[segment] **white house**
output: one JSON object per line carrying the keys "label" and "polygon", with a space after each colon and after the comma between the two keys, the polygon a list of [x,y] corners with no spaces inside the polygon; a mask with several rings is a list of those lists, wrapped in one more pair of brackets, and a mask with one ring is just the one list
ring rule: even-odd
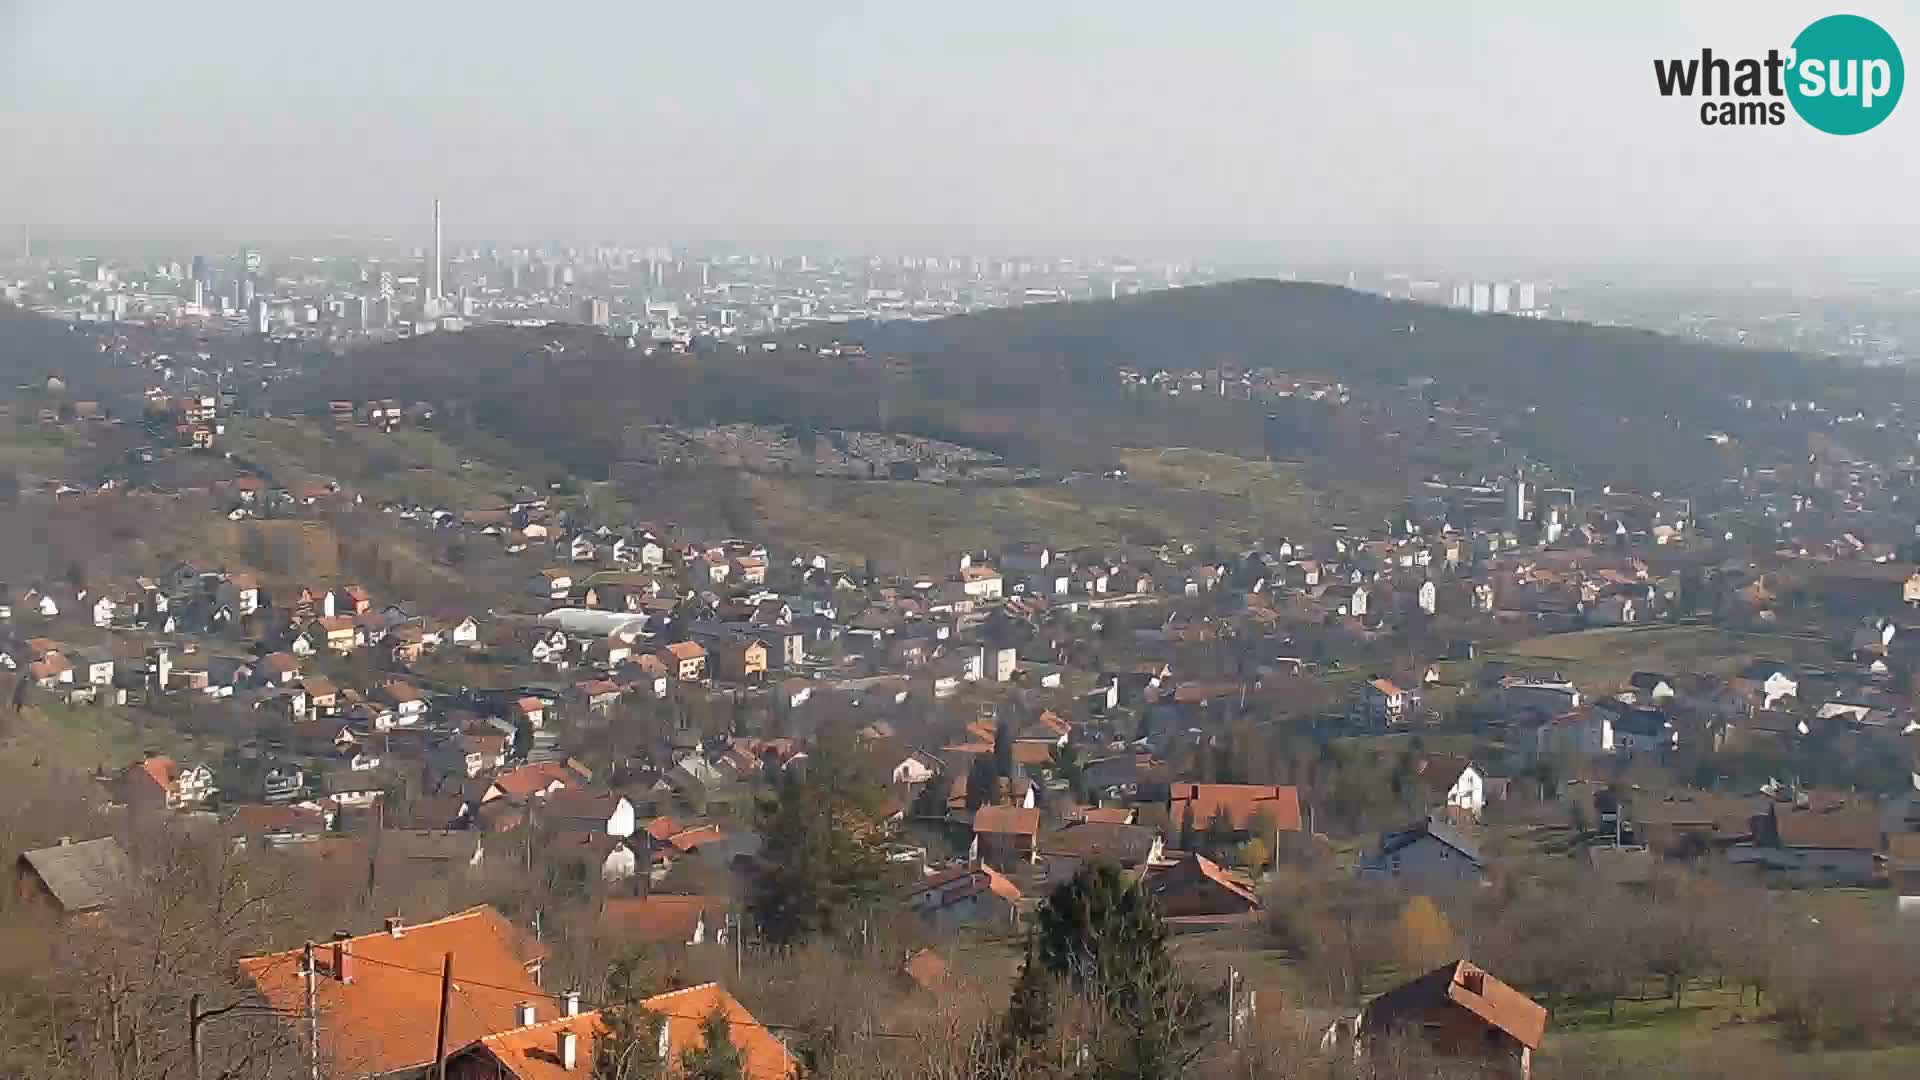
{"label": "white house", "polygon": [[555,568],[543,570],[532,577],[529,586],[529,592],[533,595],[554,600],[565,600],[573,586],[574,580],[570,571]]}
{"label": "white house", "polygon": [[928,755],[918,751],[907,754],[893,766],[890,775],[890,784],[922,784],[930,782],[938,775],[939,763]]}
{"label": "white house", "polygon": [[1440,796],[1441,805],[1448,809],[1461,811],[1477,819],[1482,815],[1486,801],[1486,778],[1484,773],[1471,762],[1462,763],[1458,758],[1434,757],[1422,762],[1418,768],[1423,780],[1431,791]]}
{"label": "white house", "polygon": [[963,594],[976,599],[997,599],[1003,596],[1004,580],[999,571],[986,566],[972,566],[960,572]]}
{"label": "white house", "polygon": [[1355,695],[1349,716],[1355,721],[1375,726],[1389,726],[1402,722],[1406,717],[1414,701],[1414,693],[1399,686],[1390,679],[1376,678],[1361,685]]}
{"label": "white house", "polygon": [[664,565],[666,552],[664,547],[655,539],[649,537],[642,540],[635,548],[639,565],[646,568],[658,568]]}
{"label": "white house", "polygon": [[988,657],[994,682],[1010,682],[1018,668],[1018,659],[1017,650],[1011,646],[992,650]]}
{"label": "white house", "polygon": [[1768,661],[1754,661],[1743,670],[1737,680],[1737,686],[1750,695],[1757,695],[1763,698],[1762,708],[1773,708],[1781,698],[1798,696],[1798,681],[1785,666]]}

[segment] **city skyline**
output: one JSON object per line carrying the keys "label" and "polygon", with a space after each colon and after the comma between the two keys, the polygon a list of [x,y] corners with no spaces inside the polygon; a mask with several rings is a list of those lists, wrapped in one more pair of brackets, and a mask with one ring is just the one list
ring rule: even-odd
{"label": "city skyline", "polygon": [[[984,8],[959,27],[910,13],[879,19],[747,5],[720,26],[701,13],[604,8],[581,19],[593,32],[537,44],[483,8],[454,23],[431,11],[343,8],[337,18],[299,29],[237,9],[184,22],[156,12],[124,11],[104,38],[93,20],[40,3],[2,12],[0,136],[36,152],[0,182],[0,217],[33,222],[51,238],[64,226],[183,225],[205,232],[417,228],[420,205],[444,197],[454,244],[484,229],[511,236],[598,228],[665,242],[829,242],[886,250],[936,242],[961,248],[1398,256],[1495,254],[1698,259],[1889,253],[1920,233],[1904,194],[1918,181],[1909,108],[1868,136],[1840,140],[1797,128],[1710,132],[1654,93],[1650,60],[1712,46],[1730,53],[1780,44],[1824,8],[1783,3],[1523,13],[1472,5],[1447,14],[1408,5],[1391,21],[1293,7],[1211,13],[1168,27],[1110,5],[1019,12],[1018,35]],[[1900,39],[1919,28],[1897,5],[1862,7]],[[139,84],[143,122],[129,122],[127,88]]]}

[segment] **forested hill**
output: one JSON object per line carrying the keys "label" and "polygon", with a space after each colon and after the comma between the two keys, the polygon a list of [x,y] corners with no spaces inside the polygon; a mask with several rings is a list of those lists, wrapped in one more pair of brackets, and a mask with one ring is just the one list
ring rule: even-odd
{"label": "forested hill", "polygon": [[8,391],[23,385],[41,386],[50,375],[65,381],[74,397],[98,396],[127,380],[110,378],[109,363],[96,336],[77,332],[72,325],[0,302],[0,384]]}
{"label": "forested hill", "polygon": [[1836,384],[1888,383],[1887,377],[1841,370],[1782,352],[1715,347],[1637,330],[1531,319],[1478,316],[1319,284],[1250,280],[1221,285],[1143,294],[1111,302],[1055,304],[998,310],[933,322],[876,324],[810,330],[810,340],[859,340],[871,351],[923,360],[929,379],[965,395],[1055,383],[1100,387],[1111,384],[1114,368],[1210,368],[1219,363],[1319,374],[1359,382],[1399,383],[1420,375],[1439,380],[1447,391],[1627,413],[1686,411],[1696,403],[1718,404],[1736,391],[1759,400],[1804,398]]}
{"label": "forested hill", "polygon": [[[1780,440],[1780,425],[1762,431],[1733,400],[1821,400],[1835,409],[1874,408],[1911,395],[1905,373],[1849,368],[1779,352],[1711,347],[1635,330],[1468,314],[1312,284],[1247,281],[1101,302],[1039,305],[926,322],[817,326],[782,337],[777,351],[707,344],[690,356],[628,348],[587,327],[481,328],[362,349],[287,388],[279,408],[298,412],[330,397],[426,399],[587,474],[601,474],[628,453],[623,431],[635,424],[746,420],[799,427],[906,431],[981,446],[1042,468],[1097,469],[1116,459],[1116,447],[1178,445],[1252,456],[1319,457],[1357,467],[1356,453],[1385,470],[1447,468],[1445,457],[1395,459],[1378,424],[1322,407],[1296,425],[1274,404],[1124,391],[1115,373],[1123,366],[1144,372],[1238,366],[1343,380],[1362,388],[1361,400],[1391,400],[1377,391],[1420,376],[1437,380],[1430,397],[1481,409],[1506,447],[1607,484],[1724,477],[1729,461],[1697,453],[1708,430]],[[833,342],[859,343],[865,355],[816,348]],[[1775,445],[1763,456],[1789,459],[1806,448]]]}

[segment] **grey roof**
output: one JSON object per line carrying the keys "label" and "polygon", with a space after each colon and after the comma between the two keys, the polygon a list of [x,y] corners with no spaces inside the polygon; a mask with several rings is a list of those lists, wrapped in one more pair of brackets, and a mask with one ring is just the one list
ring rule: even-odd
{"label": "grey roof", "polygon": [[1431,817],[1406,829],[1383,836],[1380,854],[1385,857],[1416,842],[1423,837],[1429,837],[1455,850],[1477,866],[1484,865],[1484,861],[1475,844],[1450,825],[1437,818]]}
{"label": "grey roof", "polygon": [[64,911],[78,913],[101,909],[118,898],[131,874],[130,864],[123,850],[113,837],[98,839],[49,847],[26,852],[21,855]]}

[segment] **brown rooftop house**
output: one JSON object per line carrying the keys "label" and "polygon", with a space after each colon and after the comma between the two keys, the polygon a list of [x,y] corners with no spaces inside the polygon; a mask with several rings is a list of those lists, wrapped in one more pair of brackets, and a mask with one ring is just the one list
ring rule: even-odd
{"label": "brown rooftop house", "polygon": [[23,899],[48,904],[61,916],[71,916],[100,911],[118,899],[131,877],[130,863],[116,839],[107,837],[75,843],[64,840],[59,845],[23,852],[16,865],[16,892]]}
{"label": "brown rooftop house", "polygon": [[938,926],[947,927],[978,923],[1011,925],[1016,921],[1022,896],[1014,882],[986,865],[975,865],[949,869],[926,876],[902,888],[901,893],[910,910]]}
{"label": "brown rooftop house", "polygon": [[670,644],[659,652],[660,659],[669,669],[670,674],[681,681],[699,681],[705,679],[707,655],[705,648],[696,642],[682,641]]}
{"label": "brown rooftop house", "polygon": [[1870,806],[1844,803],[1826,807],[1802,807],[1773,802],[1764,818],[1756,819],[1757,831],[1754,844],[1735,844],[1728,852],[1729,862],[1753,862],[1794,883],[1815,885],[1872,884],[1877,876],[1877,856],[1881,839],[1879,814]]}
{"label": "brown rooftop house", "polygon": [[1159,830],[1139,825],[1088,820],[1073,822],[1042,837],[1038,845],[1039,858],[1044,864],[1044,880],[1050,883],[1062,882],[1072,877],[1085,864],[1096,861],[1112,862],[1123,869],[1133,869],[1159,860],[1163,852],[1163,844]]}
{"label": "brown rooftop house", "polygon": [[1302,829],[1302,817],[1298,788],[1290,786],[1231,784],[1209,784],[1178,782],[1171,784],[1165,809],[1167,829],[1180,830],[1191,810],[1194,830],[1205,831],[1216,816],[1223,816],[1233,831],[1235,840],[1249,840],[1256,831],[1271,844],[1273,838],[1269,833],[1299,833]]}
{"label": "brown rooftop house", "polygon": [[1172,926],[1197,929],[1243,921],[1257,914],[1263,906],[1247,880],[1237,878],[1212,861],[1197,853],[1189,853],[1180,862],[1148,877],[1147,887]]}
{"label": "brown rooftop house", "polygon": [[611,897],[605,900],[601,916],[601,924],[622,941],[654,945],[699,945],[709,942],[724,943],[729,902],[723,897],[670,895],[663,894],[633,897]]}
{"label": "brown rooftop house", "polygon": [[437,1025],[442,1012],[442,962],[449,952],[456,956],[452,1000],[446,1012],[446,1046],[459,1047],[525,1025],[521,1003],[551,999],[538,980],[541,949],[495,909],[482,906],[413,926],[391,917],[384,931],[360,936],[341,934],[313,949],[315,973],[310,991],[301,948],[242,959],[238,967],[269,1005],[304,1030],[310,992],[318,1007],[318,1042],[330,1076],[419,1076],[434,1062]]}
{"label": "brown rooftop house", "polygon": [[[584,1080],[610,1074],[601,1068],[599,1042],[608,1031],[600,1012],[578,1012],[576,995],[563,996],[556,1017],[542,1018],[538,1005],[543,999],[539,994],[520,1004],[520,1017],[528,1022],[484,1037],[458,1049],[449,1058],[446,1073],[449,1080]],[[639,1007],[663,1020],[654,1051],[660,1061],[671,1063],[662,1075],[681,1075],[677,1064],[685,1052],[704,1046],[703,1021],[716,1010],[726,1019],[730,1039],[739,1050],[744,1080],[786,1080],[797,1072],[797,1064],[784,1045],[718,984],[710,983],[660,994],[640,1001]]]}
{"label": "brown rooftop house", "polygon": [[1015,806],[993,805],[980,807],[976,812],[973,824],[975,848],[980,861],[992,866],[1007,866],[1017,862],[1031,862],[1035,858],[1041,815],[1039,810]]}
{"label": "brown rooftop house", "polygon": [[1517,1078],[1530,1078],[1532,1054],[1541,1044],[1548,1018],[1546,1010],[1531,999],[1468,961],[1460,960],[1441,967],[1376,997],[1351,1025],[1357,1054],[1386,1054],[1394,1037],[1413,1039],[1440,1056],[1486,1062]]}

